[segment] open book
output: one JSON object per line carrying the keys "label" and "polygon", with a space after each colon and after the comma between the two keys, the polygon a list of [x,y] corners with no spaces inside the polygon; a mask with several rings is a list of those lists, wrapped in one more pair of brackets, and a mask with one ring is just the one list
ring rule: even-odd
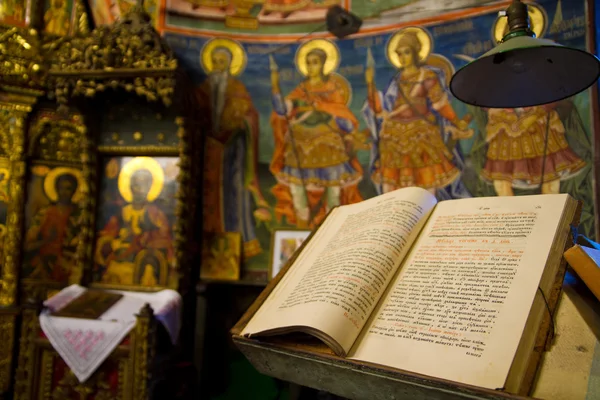
{"label": "open book", "polygon": [[562,256],[570,233],[570,226],[579,214],[579,203],[566,194],[507,197],[474,198],[439,202],[427,190],[406,187],[356,204],[335,207],[278,277],[270,293],[239,335],[246,337],[281,335],[289,333],[305,333],[321,339],[340,357],[487,388],[518,392],[525,378],[544,316],[548,325],[548,310],[540,290],[548,297],[561,279]]}

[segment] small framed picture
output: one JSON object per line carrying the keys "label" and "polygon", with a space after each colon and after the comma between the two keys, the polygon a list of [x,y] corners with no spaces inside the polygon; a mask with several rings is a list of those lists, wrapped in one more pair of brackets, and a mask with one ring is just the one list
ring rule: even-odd
{"label": "small framed picture", "polygon": [[279,230],[275,230],[272,236],[272,252],[269,273],[269,280],[273,279],[279,272],[282,268],[289,260],[310,234],[312,230],[297,230],[281,229]]}

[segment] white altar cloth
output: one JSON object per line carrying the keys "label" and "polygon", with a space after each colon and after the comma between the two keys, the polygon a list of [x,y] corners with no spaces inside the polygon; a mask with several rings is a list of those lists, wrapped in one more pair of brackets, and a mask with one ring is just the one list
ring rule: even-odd
{"label": "white altar cloth", "polygon": [[182,298],[176,291],[166,289],[158,292],[150,293],[110,290],[124,296],[96,320],[52,316],[51,312],[57,311],[88,289],[78,285],[71,285],[44,302],[45,308],[39,316],[40,325],[42,330],[54,348],[73,372],[80,382],[85,382],[122,341],[136,324],[136,315],[147,302],[153,310],[155,318],[164,325],[171,338],[173,345],[177,340],[181,325]]}

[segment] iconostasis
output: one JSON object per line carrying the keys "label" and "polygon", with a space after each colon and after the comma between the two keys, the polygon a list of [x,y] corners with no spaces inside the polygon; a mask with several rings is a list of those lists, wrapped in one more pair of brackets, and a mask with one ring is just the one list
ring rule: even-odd
{"label": "iconostasis", "polygon": [[[268,281],[331,207],[356,202],[390,190],[415,185],[428,189],[440,199],[544,193],[568,193],[585,202],[581,232],[596,238],[596,213],[594,174],[595,88],[551,105],[518,109],[483,109],[465,105],[452,97],[447,86],[454,71],[494,47],[506,31],[506,19],[497,17],[510,1],[355,0],[148,0],[143,2],[153,21],[194,81],[196,94],[211,129],[205,144],[204,197],[204,230],[207,234],[203,256],[204,277]],[[587,0],[529,2],[531,23],[536,35],[576,48],[590,50],[594,44],[593,17]],[[340,41],[326,31],[325,20],[326,8],[338,4],[364,20],[360,32]],[[97,24],[112,23],[133,4],[133,0],[90,0],[90,9]],[[53,10],[67,22],[72,0],[48,0],[47,29],[67,29]],[[12,0],[4,19],[24,20],[24,0]],[[546,126],[549,133],[546,164],[542,169]]]}

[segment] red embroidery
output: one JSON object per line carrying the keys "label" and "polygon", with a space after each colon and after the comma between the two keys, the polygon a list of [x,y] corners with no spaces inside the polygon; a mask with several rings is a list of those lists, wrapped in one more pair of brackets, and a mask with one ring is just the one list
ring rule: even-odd
{"label": "red embroidery", "polygon": [[92,330],[85,330],[87,331],[78,330],[72,331],[70,328],[62,332],[66,340],[70,343],[72,347],[82,359],[87,360],[89,355],[92,351],[96,344],[104,339],[105,335],[102,330],[95,332]]}

